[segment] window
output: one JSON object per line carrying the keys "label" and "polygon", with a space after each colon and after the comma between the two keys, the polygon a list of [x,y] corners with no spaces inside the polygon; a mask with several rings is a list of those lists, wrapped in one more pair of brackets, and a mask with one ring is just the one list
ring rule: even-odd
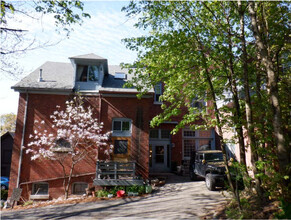
{"label": "window", "polygon": [[32,186],[32,195],[48,195],[49,184],[44,182],[40,182],[38,183],[34,183]]}
{"label": "window", "polygon": [[126,74],[122,72],[115,72],[115,74],[114,78],[117,79],[126,79]]}
{"label": "window", "polygon": [[206,103],[202,100],[197,100],[199,99],[195,98],[194,99],[193,98],[190,106],[194,108],[197,108],[198,110],[202,110]]}
{"label": "window", "polygon": [[160,129],[151,129],[150,132],[149,136],[151,140],[152,139],[170,139],[170,130]]}
{"label": "window", "polygon": [[152,129],[154,130],[150,130],[150,138],[153,138],[158,139],[159,137],[159,130],[157,129]]}
{"label": "window", "polygon": [[114,154],[127,154],[128,152],[128,140],[115,140],[114,143]]}
{"label": "window", "polygon": [[190,158],[192,150],[193,151],[195,151],[195,139],[186,139],[182,140],[184,141],[184,158]]}
{"label": "window", "polygon": [[169,139],[170,137],[170,131],[168,130],[161,130],[161,138],[164,139]]}
{"label": "window", "polygon": [[191,130],[184,130],[183,133],[183,137],[195,137],[195,131]]}
{"label": "window", "polygon": [[131,119],[123,118],[114,118],[112,124],[113,136],[130,136],[131,134]]}
{"label": "window", "polygon": [[159,83],[154,87],[155,94],[154,95],[154,102],[157,103],[161,103],[160,98],[160,97],[162,94],[162,85],[163,84]]}
{"label": "window", "polygon": [[81,195],[85,194],[86,192],[86,188],[88,188],[88,184],[84,182],[75,182],[77,183],[73,183],[72,188],[72,194]]}
{"label": "window", "polygon": [[87,81],[94,82],[98,82],[99,72],[99,67],[97,66],[93,66],[89,65],[89,66],[78,65],[77,70],[77,80],[75,81],[85,82],[89,82]]}

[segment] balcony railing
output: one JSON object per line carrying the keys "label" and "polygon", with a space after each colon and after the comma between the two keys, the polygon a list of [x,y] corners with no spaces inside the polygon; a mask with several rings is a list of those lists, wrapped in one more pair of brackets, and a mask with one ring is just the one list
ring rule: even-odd
{"label": "balcony railing", "polygon": [[143,180],[136,177],[135,173],[136,169],[135,162],[99,162],[98,160],[96,167],[96,176],[94,180],[94,185],[105,186],[116,186],[121,185],[119,186],[139,185],[143,185]]}

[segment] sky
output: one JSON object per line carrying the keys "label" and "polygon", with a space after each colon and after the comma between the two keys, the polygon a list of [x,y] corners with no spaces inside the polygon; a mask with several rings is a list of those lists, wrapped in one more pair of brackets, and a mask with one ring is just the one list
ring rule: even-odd
{"label": "sky", "polygon": [[129,3],[124,1],[84,1],[84,12],[91,14],[91,19],[85,19],[82,25],[74,26],[74,30],[70,35],[69,39],[55,32],[52,16],[44,16],[39,21],[23,15],[18,15],[8,22],[10,26],[29,30],[29,35],[43,42],[61,42],[53,46],[29,51],[24,55],[17,57],[17,62],[19,63],[19,67],[23,69],[20,79],[6,78],[1,72],[0,83],[0,114],[13,113],[17,113],[19,93],[11,89],[11,86],[15,85],[19,80],[34,70],[47,61],[65,62],[69,62],[68,57],[90,53],[94,53],[107,59],[109,65],[119,64],[123,62],[133,62],[136,57],[136,53],[127,49],[121,40],[128,37],[133,37],[140,36],[146,32],[136,29],[133,26],[137,18],[127,18],[124,12],[121,12],[121,8]]}

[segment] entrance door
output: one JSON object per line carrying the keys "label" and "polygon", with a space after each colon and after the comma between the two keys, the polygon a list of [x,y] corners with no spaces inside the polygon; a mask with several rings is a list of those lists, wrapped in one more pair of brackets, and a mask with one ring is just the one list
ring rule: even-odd
{"label": "entrance door", "polygon": [[169,172],[170,170],[170,146],[169,144],[161,143],[157,143],[155,144],[150,144],[150,171],[153,172]]}

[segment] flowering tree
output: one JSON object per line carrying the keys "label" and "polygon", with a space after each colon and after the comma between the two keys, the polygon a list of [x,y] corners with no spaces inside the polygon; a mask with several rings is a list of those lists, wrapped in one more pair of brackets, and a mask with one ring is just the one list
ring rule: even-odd
{"label": "flowering tree", "polygon": [[[92,117],[93,114],[91,106],[85,109],[83,106],[83,102],[81,97],[76,97],[71,101],[67,101],[65,111],[61,110],[60,106],[56,106],[57,110],[50,117],[52,121],[53,132],[48,132],[45,128],[45,121],[35,121],[38,129],[34,130],[34,134],[29,135],[32,140],[27,146],[26,152],[31,154],[31,160],[42,159],[46,159],[58,162],[62,166],[64,178],[63,184],[65,195],[65,199],[67,199],[72,176],[75,165],[87,157],[94,157],[98,161],[98,153],[100,149],[104,150],[105,154],[109,155],[112,147],[108,142],[110,132],[104,134],[102,133],[103,123],[100,123]],[[66,166],[69,160],[69,170]]]}

